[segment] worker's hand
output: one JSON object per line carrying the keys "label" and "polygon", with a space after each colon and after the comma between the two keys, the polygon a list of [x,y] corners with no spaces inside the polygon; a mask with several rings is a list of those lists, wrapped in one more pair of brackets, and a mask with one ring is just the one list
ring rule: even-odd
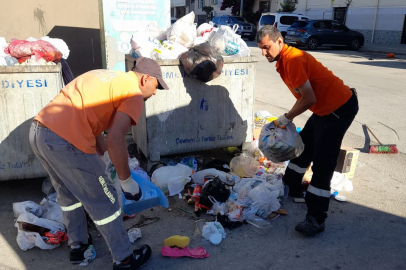
{"label": "worker's hand", "polygon": [[133,180],[132,176],[125,180],[120,180],[120,183],[123,190],[124,194],[127,199],[136,200],[138,200],[141,194],[140,189],[137,183]]}
{"label": "worker's hand", "polygon": [[285,115],[284,113],[283,115],[282,115],[276,120],[274,122],[276,126],[283,129],[287,127],[286,126],[293,120],[288,119]]}

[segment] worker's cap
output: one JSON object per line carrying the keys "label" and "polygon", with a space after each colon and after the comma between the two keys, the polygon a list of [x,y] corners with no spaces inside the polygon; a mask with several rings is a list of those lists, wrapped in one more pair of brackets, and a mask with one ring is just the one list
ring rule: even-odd
{"label": "worker's cap", "polygon": [[164,89],[168,90],[169,88],[165,82],[162,77],[162,72],[160,67],[158,63],[152,59],[144,57],[138,57],[134,62],[134,66],[132,70],[143,74],[147,74],[151,76],[156,78],[158,81],[158,89]]}

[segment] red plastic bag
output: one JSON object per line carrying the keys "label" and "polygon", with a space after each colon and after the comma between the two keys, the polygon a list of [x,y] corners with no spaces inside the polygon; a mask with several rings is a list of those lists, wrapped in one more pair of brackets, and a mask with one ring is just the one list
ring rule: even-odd
{"label": "red plastic bag", "polygon": [[44,238],[43,238],[46,243],[51,244],[60,244],[68,240],[68,237],[66,233],[65,232],[57,231],[55,232],[49,232],[45,233],[45,234]]}
{"label": "red plastic bag", "polygon": [[47,61],[59,62],[63,54],[47,41],[41,40],[34,41],[32,42],[24,40],[18,40],[14,39],[10,44],[4,51],[14,57],[17,58],[20,63],[24,62],[32,56],[30,55],[35,55],[38,60],[43,58]]}

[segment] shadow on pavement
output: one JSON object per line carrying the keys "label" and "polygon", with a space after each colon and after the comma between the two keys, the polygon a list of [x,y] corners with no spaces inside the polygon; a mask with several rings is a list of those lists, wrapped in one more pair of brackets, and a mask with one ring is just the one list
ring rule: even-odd
{"label": "shadow on pavement", "polygon": [[406,69],[406,62],[400,61],[386,60],[388,61],[376,61],[370,60],[372,61],[356,62],[351,62],[354,64],[364,65],[380,67],[387,68],[402,69]]}
{"label": "shadow on pavement", "polygon": [[[330,204],[329,217],[326,223],[326,231],[312,238],[305,238],[294,231],[294,226],[304,218],[306,208],[305,204],[296,204],[288,200],[284,201],[282,207],[288,212],[288,216],[282,216],[272,221],[272,232],[268,235],[257,234],[250,225],[245,225],[232,231],[227,230],[227,238],[218,246],[214,246],[193,233],[196,216],[180,211],[179,207],[192,211],[192,207],[176,197],[170,197],[171,212],[161,208],[155,208],[139,213],[149,217],[161,217],[160,221],[142,228],[142,238],[136,241],[134,248],[142,244],[150,244],[153,251],[153,258],[144,269],[185,269],[189,268],[206,270],[211,268],[213,264],[219,269],[235,270],[242,269],[403,269],[406,262],[404,251],[406,247],[406,219],[378,210],[373,206],[362,205],[350,202],[344,203],[332,200]],[[38,202],[42,199],[41,187],[42,179],[0,182],[1,212],[0,236],[7,242],[1,246],[1,260],[0,269],[79,269],[69,263],[66,243],[57,249],[46,251],[35,248],[24,252],[17,245],[16,240],[17,230],[14,226],[12,203],[27,200]],[[204,246],[210,255],[208,259],[198,260],[187,258],[171,259],[163,257],[160,253],[164,239],[175,234],[186,235],[191,238],[190,248]],[[92,230],[97,257],[86,269],[111,269],[111,258],[110,253],[102,237],[98,237]],[[139,216],[125,222],[127,228],[138,222]],[[391,203],[391,199],[380,203]],[[349,197],[351,202],[351,193],[347,193]],[[205,215],[206,220],[211,219]]]}

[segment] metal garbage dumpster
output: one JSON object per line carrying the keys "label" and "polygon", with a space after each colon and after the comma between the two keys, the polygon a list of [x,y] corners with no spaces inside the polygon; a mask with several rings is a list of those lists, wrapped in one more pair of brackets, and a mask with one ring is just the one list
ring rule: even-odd
{"label": "metal garbage dumpster", "polygon": [[[146,101],[143,111],[138,123],[133,129],[133,137],[137,146],[150,161],[159,161],[161,156],[240,145],[253,140],[253,108],[257,57],[240,57],[238,58],[224,58],[224,65],[222,73],[219,77],[207,83],[204,83],[189,77],[180,65],[179,60],[157,60],[161,67],[164,79],[171,90],[158,90],[156,95]],[[133,69],[135,59],[130,55],[126,55],[126,71]]]}
{"label": "metal garbage dumpster", "polygon": [[0,170],[0,181],[16,179],[23,179],[48,176],[46,172],[39,161],[35,157],[31,149],[29,142],[29,130],[34,116],[57,95],[63,86],[63,82],[61,73],[62,67],[60,63],[56,65],[30,66],[0,66]]}

